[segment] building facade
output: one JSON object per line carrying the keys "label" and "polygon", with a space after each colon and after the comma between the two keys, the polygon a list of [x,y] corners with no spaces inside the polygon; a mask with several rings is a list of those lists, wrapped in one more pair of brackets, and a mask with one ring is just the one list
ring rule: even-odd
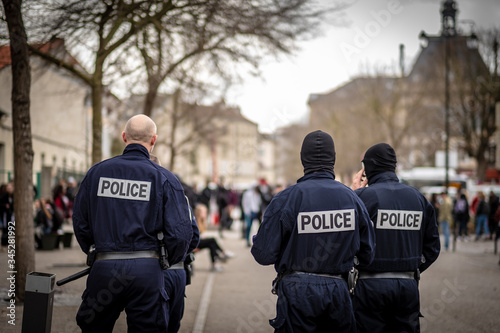
{"label": "building facade", "polygon": [[[80,176],[86,172],[90,163],[91,111],[89,98],[90,90],[83,82],[57,66],[49,64],[36,57],[31,56],[30,60],[31,72],[30,112],[32,135],[32,145],[34,153],[33,166],[33,184],[37,186],[39,195],[50,198],[52,188],[57,180],[71,176]],[[10,68],[10,51],[8,46],[1,46],[0,50],[2,62],[0,64],[0,108],[2,114],[0,128],[0,182],[5,183],[11,180],[14,174],[11,91],[12,83],[12,76]],[[56,52],[64,52],[64,44],[50,45]]]}

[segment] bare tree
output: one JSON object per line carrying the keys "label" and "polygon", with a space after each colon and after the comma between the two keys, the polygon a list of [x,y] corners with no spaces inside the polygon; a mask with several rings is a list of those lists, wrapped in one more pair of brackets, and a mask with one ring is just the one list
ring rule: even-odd
{"label": "bare tree", "polygon": [[[32,166],[33,162],[33,153],[31,135],[30,108],[30,91],[31,79],[29,57],[26,34],[21,11],[22,0],[2,0],[9,32],[12,69],[12,102],[15,188],[14,197],[14,211],[15,221],[9,221],[9,259],[10,257],[8,271],[16,271],[16,298],[23,301],[25,294],[26,275],[34,270],[35,266],[34,257],[33,198]],[[10,240],[15,233],[15,243]]]}
{"label": "bare tree", "polygon": [[267,0],[251,1],[226,1],[210,0],[208,1],[190,1],[182,6],[183,1],[178,2],[176,8],[163,17],[161,22],[155,22],[142,31],[138,38],[138,47],[143,57],[147,75],[148,91],[145,97],[144,113],[150,116],[154,103],[155,97],[161,84],[180,66],[188,67],[194,57],[198,63],[201,56],[205,61],[205,73],[217,73],[226,78],[231,76],[228,63],[246,62],[256,68],[266,54],[291,53],[295,48],[295,40],[314,35],[324,14],[340,7],[335,5],[319,6],[310,0],[274,1]]}
{"label": "bare tree", "polygon": [[[500,37],[500,31],[496,30],[484,31],[481,40],[481,48],[487,62],[477,59],[478,53],[474,52],[469,54],[465,60],[467,65],[463,66],[457,61],[452,62],[451,68],[456,79],[456,84],[453,108],[453,121],[462,137],[463,141],[463,148],[468,155],[474,157],[477,163],[476,174],[479,182],[484,181],[489,163],[490,143],[497,129],[495,122],[495,104],[500,101],[500,85],[497,74],[497,62],[496,55],[498,51],[498,41]],[[484,67],[489,65],[489,68]]]}
{"label": "bare tree", "polygon": [[102,98],[104,81],[107,67],[117,59],[112,59],[113,54],[122,47],[137,33],[152,22],[159,22],[161,18],[174,7],[173,1],[135,1],[113,0],[109,1],[97,0],[73,0],[71,1],[38,1],[38,11],[31,13],[42,18],[37,29],[44,36],[58,36],[85,45],[95,45],[91,49],[94,55],[94,59],[92,64],[93,70],[90,74],[80,70],[73,64],[38,50],[34,46],[30,49],[36,54],[67,69],[91,86],[93,115],[92,120],[93,137],[92,144],[92,164],[99,162],[102,158]]}
{"label": "bare tree", "polygon": [[172,97],[172,107],[170,111],[165,113],[158,122],[158,126],[165,126],[169,128],[165,139],[159,137],[157,145],[162,146],[166,146],[168,151],[169,161],[166,167],[172,171],[176,171],[176,162],[178,157],[189,155],[195,150],[198,145],[209,142],[210,138],[222,134],[223,128],[215,121],[220,113],[218,107],[207,107],[190,102],[182,96],[186,92],[185,87],[180,85],[175,91]]}
{"label": "bare tree", "polygon": [[[293,51],[295,39],[313,36],[317,31],[319,18],[332,9],[332,5],[320,7],[315,0],[292,0],[281,2],[270,0],[247,1],[189,0],[170,1],[82,0],[62,1],[34,0],[36,4],[31,11],[33,22],[39,22],[37,31],[42,31],[46,37],[56,36],[70,40],[72,45],[85,46],[94,54],[91,73],[87,74],[75,70],[74,66],[61,60],[32,50],[35,53],[68,69],[88,83],[92,89],[93,123],[92,163],[101,160],[102,91],[103,85],[111,66],[118,63],[133,63],[133,59],[120,59],[119,54],[125,54],[129,47],[130,38],[149,26],[153,30],[165,32],[156,42],[160,43],[165,38],[169,45],[181,45],[173,49],[167,61],[163,58],[162,47],[158,51],[158,56],[149,58],[157,61],[153,63],[154,71],[149,73],[146,108],[152,108],[160,84],[177,66],[197,53],[210,51],[216,48],[224,51],[227,59],[255,62],[262,54],[263,46],[268,45],[267,49],[277,53]],[[224,57],[219,54],[210,58],[213,64]],[[149,114],[151,109],[145,109],[145,113]]]}
{"label": "bare tree", "polygon": [[282,181],[286,184],[294,184],[299,178],[303,176],[303,168],[300,157],[300,151],[304,137],[311,131],[308,126],[300,124],[293,124],[286,127],[280,128],[277,131],[277,154],[276,158],[277,166],[277,173],[280,178],[278,181]]}

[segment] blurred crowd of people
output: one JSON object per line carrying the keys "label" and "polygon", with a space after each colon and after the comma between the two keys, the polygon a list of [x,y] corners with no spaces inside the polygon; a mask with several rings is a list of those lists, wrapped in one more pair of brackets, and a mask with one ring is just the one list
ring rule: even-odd
{"label": "blurred crowd of people", "polygon": [[208,249],[210,257],[212,271],[222,271],[221,263],[224,263],[234,255],[229,251],[224,250],[222,246],[216,237],[210,237],[206,236],[207,229],[216,230],[219,239],[224,239],[224,231],[229,230],[234,226],[234,222],[237,221],[241,229],[241,238],[245,240],[247,247],[251,246],[252,229],[255,223],[260,226],[264,212],[274,195],[284,188],[281,186],[273,186],[267,183],[265,179],[258,180],[254,185],[242,190],[236,190],[225,184],[223,178],[218,182],[207,181],[204,187],[198,190],[188,185],[181,180],[186,196],[187,196],[199,227],[201,237],[199,246],[197,250]]}
{"label": "blurred crowd of people", "polygon": [[[33,214],[35,246],[38,249],[42,248],[42,242],[43,236],[48,234],[63,235],[63,224],[70,224],[72,213],[72,207],[78,184],[72,176],[66,180],[62,179],[53,187],[51,196],[37,198],[37,192],[35,187],[34,189]],[[14,211],[14,181],[12,180],[7,183],[0,185],[0,219],[2,227],[2,234],[1,243],[2,247],[7,246],[8,242],[8,233],[7,231],[8,223],[15,220]]]}
{"label": "blurred crowd of people", "polygon": [[[255,222],[259,227],[264,213],[274,195],[285,188],[281,185],[271,186],[265,179],[261,179],[249,188],[242,190],[236,190],[224,184],[224,178],[217,183],[208,180],[202,190],[197,190],[181,181],[202,234],[209,228],[217,230],[219,238],[224,239],[224,231],[231,229],[235,220],[239,221],[241,236],[247,246],[251,246],[251,233]],[[491,190],[488,195],[481,191],[477,192],[471,199],[465,192],[458,191],[455,197],[451,197],[446,193],[433,193],[429,198],[435,209],[441,233],[444,239],[444,247],[447,251],[450,246],[450,237],[455,236],[457,240],[465,242],[473,240],[494,240],[500,238],[500,197]],[[66,180],[62,179],[53,187],[51,196],[34,199],[34,212],[35,244],[36,248],[41,248],[42,236],[46,234],[62,234],[64,223],[69,225],[71,221],[73,200],[77,190],[78,183],[72,176]],[[1,246],[7,246],[7,228],[8,222],[14,220],[14,181],[0,185],[0,219],[2,227]],[[221,271],[220,262],[225,263],[233,254],[224,250],[214,237],[204,237],[198,250],[209,248],[212,270]]]}
{"label": "blurred crowd of people", "polygon": [[[202,234],[208,229],[216,230],[220,239],[224,239],[224,231],[233,228],[233,223],[236,219],[241,229],[241,238],[245,241],[247,246],[251,247],[251,231],[255,224],[260,225],[265,209],[275,194],[284,188],[280,186],[272,186],[264,179],[260,179],[247,189],[239,190],[234,189],[224,184],[224,178],[217,183],[208,180],[202,190],[197,190],[181,181]],[[53,188],[51,196],[38,197],[35,188],[33,205],[34,213],[35,247],[41,250],[43,236],[49,234],[60,235],[64,233],[63,227],[66,223],[71,228],[72,206],[79,185],[73,176],[66,179],[60,179]],[[7,246],[7,230],[8,222],[14,220],[14,180],[0,186],[0,219],[2,227],[2,235],[1,242],[2,246]],[[209,249],[213,271],[221,271],[220,263],[224,263],[234,255],[230,251],[224,250],[215,237],[203,237],[198,250]]]}
{"label": "blurred crowd of people", "polygon": [[479,191],[470,199],[465,192],[458,191],[454,198],[450,198],[446,193],[432,194],[429,200],[433,205],[436,212],[436,216],[440,226],[440,231],[444,238],[444,246],[447,251],[449,247],[450,234],[455,236],[457,240],[467,242],[471,240],[497,240],[500,236],[500,205],[499,196],[491,190],[487,196],[483,191]]}

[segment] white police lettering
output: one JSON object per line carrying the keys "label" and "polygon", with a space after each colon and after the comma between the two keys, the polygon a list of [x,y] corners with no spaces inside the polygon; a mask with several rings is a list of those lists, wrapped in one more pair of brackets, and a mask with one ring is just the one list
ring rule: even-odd
{"label": "white police lettering", "polygon": [[378,214],[377,219],[376,228],[381,229],[413,230],[420,230],[423,215],[423,211],[416,211],[394,210],[378,210]]}
{"label": "white police lettering", "polygon": [[98,196],[115,198],[133,200],[149,201],[150,197],[151,182],[119,179],[111,178],[101,177],[99,181],[98,193],[97,194]]}
{"label": "white police lettering", "polygon": [[317,211],[313,212],[300,212],[297,219],[298,225],[298,234],[311,233],[324,233],[333,232],[350,231],[355,230],[355,218],[354,209],[348,209],[344,210]]}

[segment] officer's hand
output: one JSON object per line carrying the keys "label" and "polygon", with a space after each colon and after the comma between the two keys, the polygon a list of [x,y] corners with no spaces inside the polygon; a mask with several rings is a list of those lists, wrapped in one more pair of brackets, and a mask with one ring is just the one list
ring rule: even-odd
{"label": "officer's hand", "polygon": [[363,168],[353,177],[352,184],[352,190],[355,190],[366,186],[368,182],[367,178],[364,175],[364,168]]}

